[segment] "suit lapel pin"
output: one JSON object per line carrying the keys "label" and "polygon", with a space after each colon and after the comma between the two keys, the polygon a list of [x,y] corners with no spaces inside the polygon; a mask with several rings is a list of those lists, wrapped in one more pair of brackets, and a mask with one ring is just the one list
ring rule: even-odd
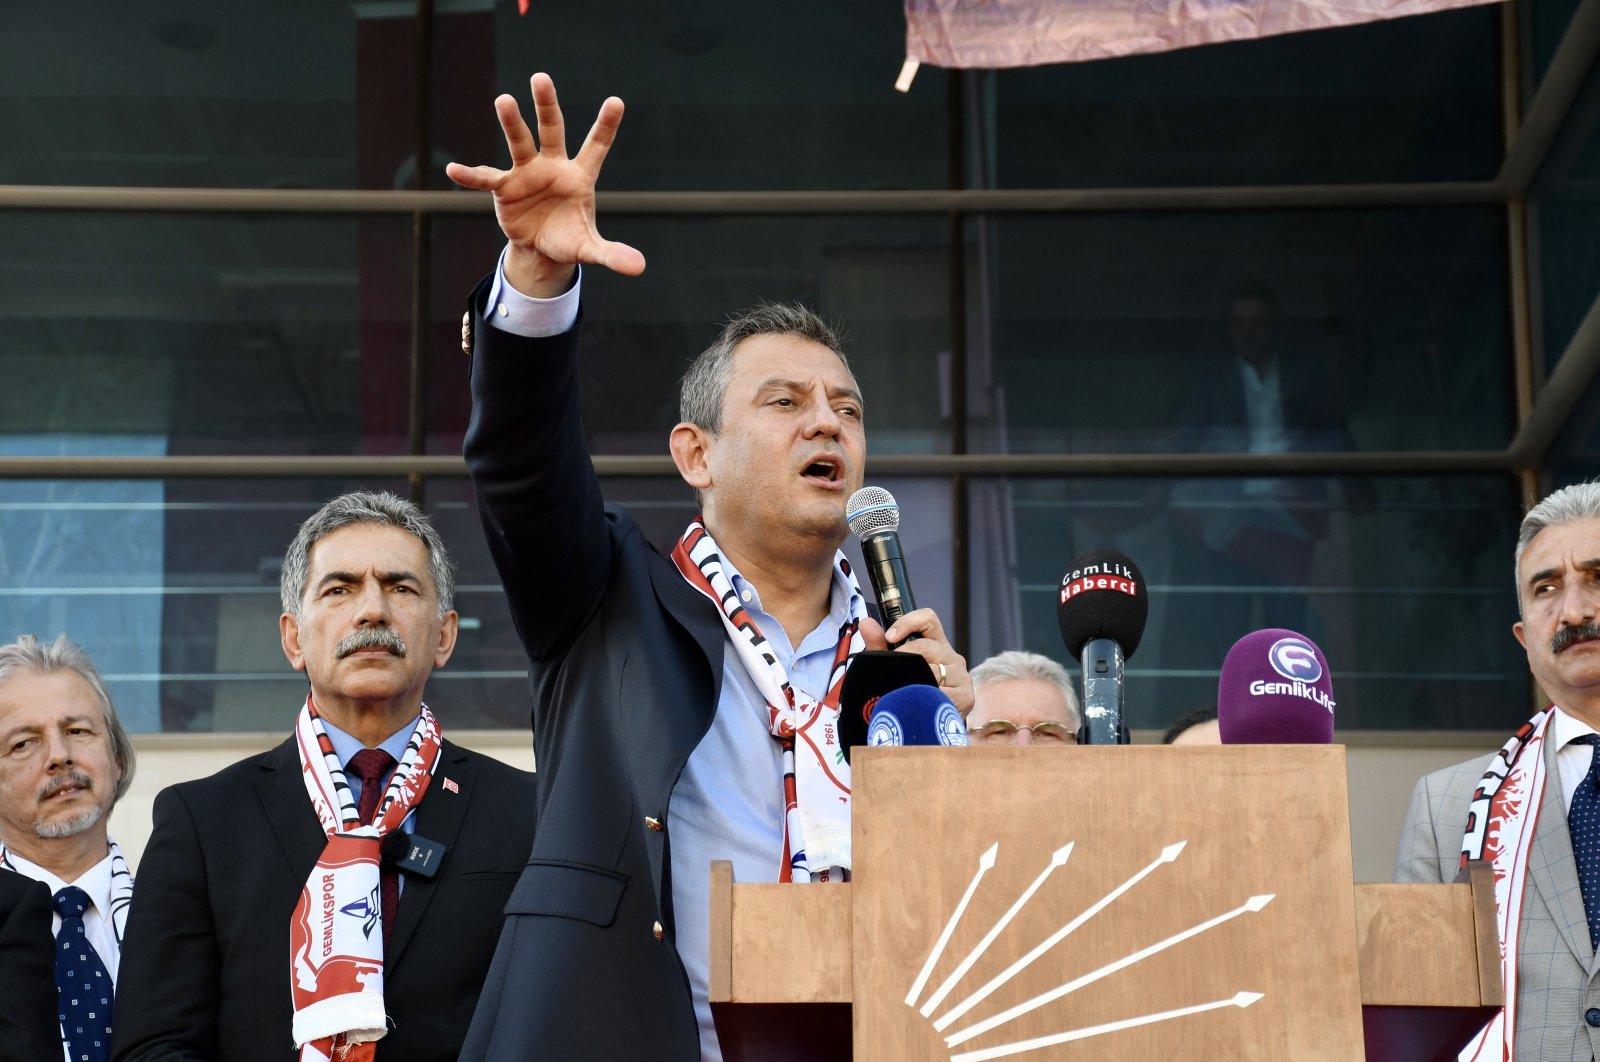
{"label": "suit lapel pin", "polygon": [[452,779],[447,777],[442,780],[442,786],[447,791],[456,794],[460,793],[459,785]]}

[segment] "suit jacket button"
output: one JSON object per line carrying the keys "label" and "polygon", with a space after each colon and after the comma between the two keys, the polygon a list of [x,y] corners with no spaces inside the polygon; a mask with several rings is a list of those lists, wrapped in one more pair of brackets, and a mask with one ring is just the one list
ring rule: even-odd
{"label": "suit jacket button", "polygon": [[648,829],[655,832],[662,832],[664,827],[661,821],[653,817],[645,816],[644,823]]}
{"label": "suit jacket button", "polygon": [[1600,1028],[1600,1008],[1590,1008],[1586,1010],[1584,1017],[1589,1026]]}
{"label": "suit jacket button", "polygon": [[[652,936],[657,941],[662,941],[664,937],[664,930],[662,925],[659,921],[655,921],[652,927]],[[1600,1017],[1600,1011],[1592,1012]]]}
{"label": "suit jacket button", "polygon": [[471,336],[471,318],[470,311],[463,313],[462,324],[462,349],[463,353],[470,356],[472,343]]}

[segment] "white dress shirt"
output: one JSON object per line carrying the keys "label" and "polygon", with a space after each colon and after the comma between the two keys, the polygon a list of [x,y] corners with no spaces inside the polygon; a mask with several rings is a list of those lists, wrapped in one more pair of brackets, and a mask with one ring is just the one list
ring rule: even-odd
{"label": "white dress shirt", "polygon": [[[45,883],[53,894],[70,885],[78,886],[88,895],[90,905],[84,916],[85,935],[105,965],[115,987],[120,961],[120,946],[110,919],[112,876],[112,860],[109,853],[75,881],[67,882],[46,869],[23,858],[13,850],[7,850],[8,859],[21,874]],[[52,912],[52,936],[59,932],[61,921],[60,915]]]}
{"label": "white dress shirt", "polygon": [[1598,733],[1594,728],[1556,707],[1547,731],[1558,749],[1556,757],[1563,808],[1569,812],[1573,796],[1590,769],[1594,748],[1584,744],[1572,744],[1574,739],[1585,735]]}
{"label": "white dress shirt", "polygon": [[[7,861],[22,875],[45,883],[53,895],[71,884],[83,889],[89,899],[89,906],[84,915],[85,936],[105,966],[115,991],[120,963],[120,947],[111,918],[112,857],[110,853],[73,882],[67,882],[48,870],[22,857],[12,850],[7,850]],[[59,933],[62,919],[52,908],[52,938]],[[69,1045],[63,1033],[63,1062],[72,1062]]]}

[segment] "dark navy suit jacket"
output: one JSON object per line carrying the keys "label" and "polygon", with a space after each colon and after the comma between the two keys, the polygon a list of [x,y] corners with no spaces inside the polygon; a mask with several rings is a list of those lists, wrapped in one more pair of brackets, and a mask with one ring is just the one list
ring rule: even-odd
{"label": "dark navy suit jacket", "polygon": [[51,893],[45,884],[9,870],[0,870],[0,1062],[51,1062],[62,1057],[60,1028],[56,1018],[57,1011]]}
{"label": "dark navy suit jacket", "polygon": [[629,514],[604,507],[579,420],[577,329],[549,339],[524,339],[488,326],[484,319],[487,281],[473,294],[472,418],[464,446],[487,534],[530,665],[541,818],[532,856],[512,896],[502,937],[462,1059],[471,1062],[534,1058],[669,1062],[699,1059],[699,1043],[687,977],[673,944],[668,799],[689,755],[708,730],[719,697],[724,634],[718,613],[647,540]]}

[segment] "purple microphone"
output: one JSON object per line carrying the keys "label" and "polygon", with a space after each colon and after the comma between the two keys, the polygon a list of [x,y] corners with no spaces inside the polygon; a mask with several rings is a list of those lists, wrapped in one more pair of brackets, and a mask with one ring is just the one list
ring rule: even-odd
{"label": "purple microphone", "polygon": [[1218,719],[1222,744],[1331,744],[1333,739],[1334,723],[1331,677],[1325,655],[1311,640],[1289,629],[1264,629],[1244,636],[1231,647],[1221,669],[1218,692]]}

